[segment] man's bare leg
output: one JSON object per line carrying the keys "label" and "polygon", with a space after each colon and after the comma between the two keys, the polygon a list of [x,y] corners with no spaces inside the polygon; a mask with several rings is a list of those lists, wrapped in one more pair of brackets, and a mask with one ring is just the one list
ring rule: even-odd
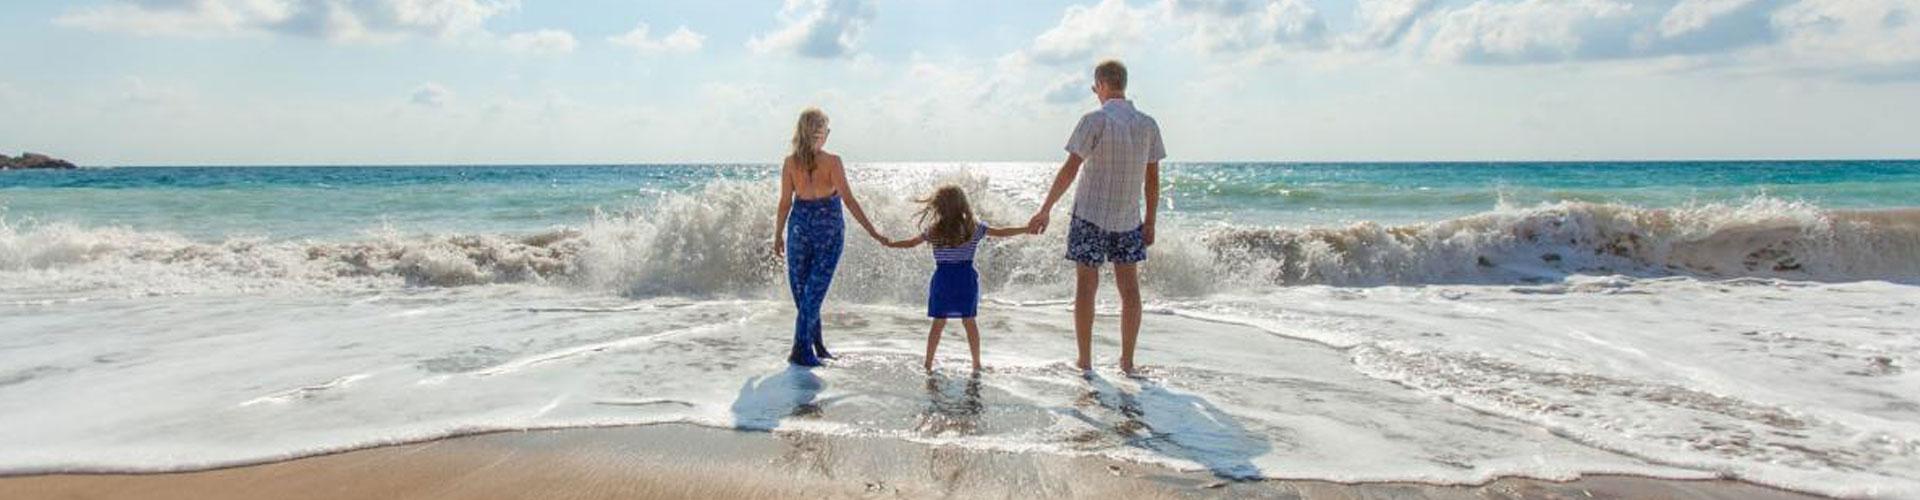
{"label": "man's bare leg", "polygon": [[1091,371],[1091,356],[1092,330],[1094,319],[1094,305],[1099,279],[1099,267],[1080,263],[1077,267],[1077,282],[1074,309],[1075,332],[1078,348],[1078,359],[1076,366],[1083,371]]}
{"label": "man's bare leg", "polygon": [[1134,357],[1136,343],[1142,319],[1142,310],[1137,265],[1132,263],[1124,264],[1115,263],[1114,270],[1116,283],[1121,302],[1121,336],[1122,350],[1120,365],[1122,371],[1129,375],[1135,374]]}

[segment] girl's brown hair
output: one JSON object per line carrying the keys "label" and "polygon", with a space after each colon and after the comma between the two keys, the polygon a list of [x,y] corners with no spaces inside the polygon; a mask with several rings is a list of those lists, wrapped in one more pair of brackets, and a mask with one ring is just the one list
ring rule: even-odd
{"label": "girl's brown hair", "polygon": [[928,197],[916,201],[924,205],[918,214],[919,223],[925,231],[927,240],[935,247],[955,247],[964,245],[972,241],[977,223],[969,202],[963,190],[957,186],[947,185],[939,188]]}
{"label": "girl's brown hair", "polygon": [[799,115],[791,142],[792,151],[791,156],[804,172],[811,176],[817,165],[816,158],[819,150],[816,146],[815,136],[825,132],[828,122],[828,116],[818,108],[808,108]]}

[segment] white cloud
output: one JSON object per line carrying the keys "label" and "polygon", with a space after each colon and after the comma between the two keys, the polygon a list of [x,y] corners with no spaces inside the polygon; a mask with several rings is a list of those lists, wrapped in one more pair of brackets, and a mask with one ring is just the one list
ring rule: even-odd
{"label": "white cloud", "polygon": [[1659,22],[1659,35],[1665,37],[1674,37],[1703,29],[1711,24],[1717,19],[1743,8],[1762,3],[1755,0],[1682,0],[1668,11]]}
{"label": "white cloud", "polygon": [[1857,78],[1872,80],[1887,79],[1911,80],[1920,78],[1920,0],[1804,0],[1775,12],[1771,18],[1774,28],[1782,32],[1779,48],[1763,54],[1778,58],[1795,69],[1825,72],[1840,71]]}
{"label": "white cloud", "polygon": [[1092,94],[1090,82],[1091,78],[1086,76],[1066,76],[1056,80],[1044,93],[1044,101],[1055,104],[1069,104],[1090,102]]}
{"label": "white cloud", "polygon": [[574,36],[569,32],[562,30],[545,29],[535,31],[518,33],[508,36],[502,41],[502,45],[512,52],[528,55],[550,55],[565,54],[573,52],[578,44]]}
{"label": "white cloud", "polygon": [[1203,53],[1237,53],[1271,47],[1316,49],[1324,46],[1328,27],[1317,10],[1303,0],[1166,0],[1164,6],[1171,19],[1188,23],[1185,43]]}
{"label": "white cloud", "polygon": [[[838,145],[847,153],[884,156],[899,159],[975,159],[1024,158],[1037,152],[1051,158],[1080,112],[1094,104],[1089,88],[1090,71],[1062,69],[1033,64],[1023,58],[1006,56],[992,59],[914,54],[909,62],[879,78],[884,86],[876,92],[809,97],[835,116]],[[1065,106],[1047,100],[1051,84],[1077,88],[1080,106]],[[1065,90],[1057,98],[1062,102],[1072,101]],[[782,118],[789,121],[792,110],[783,109]]]}
{"label": "white cloud", "polygon": [[1920,79],[1920,25],[1910,21],[1920,12],[1920,0],[1537,0],[1503,1],[1480,0],[1433,14],[1427,23],[1431,30],[1424,52],[1438,61],[1480,64],[1522,64],[1614,60],[1657,59],[1669,67],[1721,69],[1741,73],[1814,72],[1848,78],[1875,79]]}
{"label": "white cloud", "polygon": [[442,108],[451,102],[454,97],[453,92],[440,84],[429,82],[421,85],[414,90],[410,97],[410,102],[416,105],[433,108]]}
{"label": "white cloud", "polygon": [[706,37],[683,26],[678,27],[675,31],[659,39],[650,39],[650,27],[644,22],[637,25],[633,30],[621,35],[610,37],[606,40],[615,45],[632,50],[642,55],[650,55],[666,53],[689,53],[697,51],[702,48]]}
{"label": "white cloud", "polygon": [[1633,5],[1611,0],[1525,0],[1518,2],[1478,2],[1437,15],[1433,34],[1427,45],[1428,53],[1442,60],[1475,63],[1511,63],[1557,61],[1613,54],[1619,51],[1631,33],[1636,12]]}
{"label": "white cloud", "polygon": [[1060,65],[1089,63],[1093,57],[1117,55],[1128,45],[1142,39],[1146,33],[1147,10],[1130,7],[1125,0],[1104,0],[1090,7],[1078,5],[1069,6],[1058,24],[1037,36],[1027,53],[1033,60],[1044,63]]}
{"label": "white cloud", "polygon": [[284,22],[294,17],[298,10],[298,5],[277,1],[134,1],[130,0],[70,10],[54,20],[57,24],[107,32],[121,32],[145,36],[217,36],[254,32],[266,26]]}
{"label": "white cloud", "polygon": [[58,24],[105,32],[118,32],[144,36],[210,37],[265,34],[283,34],[314,37],[334,41],[377,41],[409,36],[448,38],[479,32],[488,19],[518,7],[518,0],[117,0],[106,4],[72,9],[54,20]]}
{"label": "white cloud", "polygon": [[[1436,6],[1436,0],[1357,0],[1356,16],[1360,24],[1359,29],[1350,34],[1350,43],[1360,48],[1375,49],[1392,47],[1399,44],[1414,27],[1416,23]],[[1491,3],[1484,0],[1475,0],[1477,5]]]}
{"label": "white cloud", "polygon": [[877,13],[872,0],[787,0],[779,14],[785,25],[774,32],[752,38],[747,43],[749,48],[759,53],[788,52],[805,57],[829,59],[849,56],[856,52],[864,32]]}
{"label": "white cloud", "polygon": [[1090,5],[1075,5],[1067,7],[1058,23],[1036,36],[1030,47],[1019,52],[1019,56],[1043,64],[1063,66],[1090,64],[1096,57],[1121,55],[1146,43],[1160,41],[1162,36],[1177,36],[1179,44],[1202,54],[1219,55],[1275,55],[1290,51],[1318,51],[1328,48],[1329,28],[1319,11],[1306,0],[1163,0],[1152,5],[1135,6],[1124,0],[1103,0]]}

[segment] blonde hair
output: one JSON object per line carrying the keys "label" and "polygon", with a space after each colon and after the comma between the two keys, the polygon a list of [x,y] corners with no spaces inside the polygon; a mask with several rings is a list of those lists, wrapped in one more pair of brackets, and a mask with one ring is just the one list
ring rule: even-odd
{"label": "blonde hair", "polygon": [[935,247],[955,247],[964,245],[972,241],[977,224],[966,195],[959,186],[947,185],[935,190],[930,196],[916,201],[924,205],[918,214],[919,223],[925,231],[927,240]]}
{"label": "blonde hair", "polygon": [[816,159],[820,149],[816,147],[815,136],[824,132],[828,123],[828,116],[818,108],[807,108],[799,116],[791,142],[792,151],[790,157],[810,176],[818,165]]}

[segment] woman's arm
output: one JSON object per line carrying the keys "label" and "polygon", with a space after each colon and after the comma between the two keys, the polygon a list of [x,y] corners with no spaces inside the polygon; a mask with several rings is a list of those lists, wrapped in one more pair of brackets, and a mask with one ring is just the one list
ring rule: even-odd
{"label": "woman's arm", "polygon": [[893,248],[910,248],[918,246],[924,242],[924,236],[917,235],[909,239],[898,241],[883,239],[881,244]]}
{"label": "woman's arm", "polygon": [[791,205],[794,186],[789,172],[792,159],[788,159],[781,168],[780,181],[780,195],[777,203],[776,224],[774,231],[773,251],[776,256],[784,256],[784,234]]}
{"label": "woman's arm", "polygon": [[1019,227],[989,227],[987,232],[988,236],[995,237],[1007,237],[1011,236],[1024,235],[1029,233],[1029,226],[1021,226]]}
{"label": "woman's arm", "polygon": [[845,173],[843,162],[837,156],[832,158],[833,179],[839,192],[849,212],[858,224],[874,239],[883,243],[888,240],[879,234],[867,217],[850,186]]}

